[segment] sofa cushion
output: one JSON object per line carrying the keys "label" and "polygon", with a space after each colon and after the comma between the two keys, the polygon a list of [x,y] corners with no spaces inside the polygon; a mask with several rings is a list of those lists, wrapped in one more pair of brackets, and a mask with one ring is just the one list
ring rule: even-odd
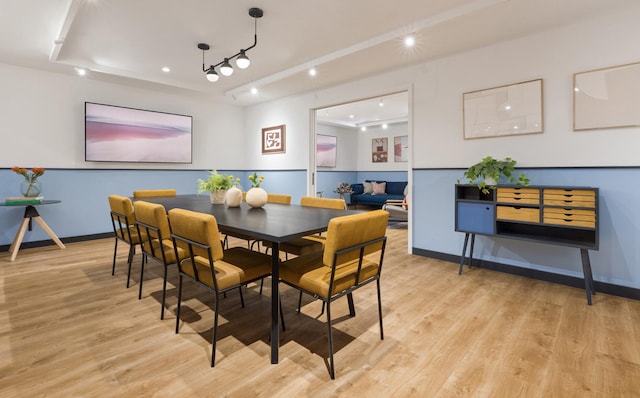
{"label": "sofa cushion", "polygon": [[372,195],[384,195],[386,192],[386,182],[378,183],[376,182],[372,182]]}
{"label": "sofa cushion", "polygon": [[364,194],[369,194],[373,193],[372,183],[368,181],[366,181],[363,183],[364,189]]}
{"label": "sofa cushion", "polygon": [[359,183],[355,183],[357,184],[351,184],[351,189],[352,187],[353,193],[351,194],[356,194],[356,195],[365,193],[364,192],[364,185]]}
{"label": "sofa cushion", "polygon": [[393,182],[389,181],[386,185],[386,193],[392,195],[399,195],[404,196],[405,194],[404,190],[407,185],[407,181],[401,182]]}

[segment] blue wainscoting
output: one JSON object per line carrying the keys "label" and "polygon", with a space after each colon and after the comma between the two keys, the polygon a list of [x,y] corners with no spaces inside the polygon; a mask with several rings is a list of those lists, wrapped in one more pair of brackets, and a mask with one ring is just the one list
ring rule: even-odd
{"label": "blue wainscoting", "polygon": [[[614,285],[638,289],[640,284],[640,185],[633,183],[640,180],[640,168],[542,168],[538,169],[522,169],[534,185],[589,186],[599,188],[600,250],[590,252],[594,280]],[[424,251],[460,256],[465,235],[454,231],[454,183],[463,176],[463,170],[413,170],[413,250],[417,252]],[[477,236],[474,257],[492,262],[581,278],[582,272],[579,249],[524,241]],[[457,272],[457,266],[452,266],[452,272]]]}
{"label": "blue wainscoting", "polygon": [[[175,188],[179,194],[197,194],[197,179],[207,177],[208,170],[106,170],[84,169],[47,169],[44,175],[40,177],[45,199],[61,199],[61,204],[41,206],[37,208],[44,220],[61,239],[112,232],[112,228],[109,216],[108,195],[115,194],[131,196],[134,189],[148,189]],[[257,172],[266,177],[262,185],[268,192],[292,194],[292,203],[298,203],[300,198],[306,194],[306,170],[287,170]],[[0,207],[0,245],[8,249],[23,218],[24,207]],[[20,195],[19,187],[23,178],[10,170],[0,170],[0,199],[7,197]],[[31,232],[27,232],[23,242],[33,242],[49,240],[48,235],[35,223]],[[241,177],[241,184],[247,189],[251,186],[247,176],[254,171],[218,170],[219,172]]]}

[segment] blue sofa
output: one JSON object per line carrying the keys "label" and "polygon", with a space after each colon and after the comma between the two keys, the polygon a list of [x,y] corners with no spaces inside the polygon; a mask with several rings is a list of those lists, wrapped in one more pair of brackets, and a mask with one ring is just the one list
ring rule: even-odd
{"label": "blue sofa", "polygon": [[[407,185],[407,181],[399,182],[386,181],[386,185],[385,194],[364,194],[364,185],[361,183],[351,184],[351,187],[354,193],[350,195],[350,205],[364,205],[382,207],[386,201],[391,199],[398,200],[404,199],[404,190]],[[385,181],[375,181],[379,183]],[[367,179],[366,182],[370,182]]]}

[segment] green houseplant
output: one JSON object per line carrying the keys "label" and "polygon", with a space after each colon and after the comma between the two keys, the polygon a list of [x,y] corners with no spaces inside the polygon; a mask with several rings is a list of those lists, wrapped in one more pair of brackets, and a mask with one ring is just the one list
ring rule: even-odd
{"label": "green houseplant", "polygon": [[469,183],[475,183],[480,190],[485,194],[489,194],[489,189],[494,189],[500,179],[501,176],[506,177],[509,182],[525,186],[529,184],[529,180],[524,173],[519,173],[517,180],[514,175],[516,161],[508,157],[502,160],[497,160],[490,156],[487,156],[477,163],[469,167],[464,173],[464,177],[467,178]]}
{"label": "green houseplant", "polygon": [[224,203],[226,191],[236,184],[233,176],[229,175],[220,174],[215,170],[211,170],[208,178],[204,179],[198,179],[199,193],[204,192],[209,192],[210,194],[212,203]]}

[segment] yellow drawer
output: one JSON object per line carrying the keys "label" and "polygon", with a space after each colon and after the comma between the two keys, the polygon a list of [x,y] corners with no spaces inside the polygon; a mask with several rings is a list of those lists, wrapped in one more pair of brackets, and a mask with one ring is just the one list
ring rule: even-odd
{"label": "yellow drawer", "polygon": [[584,220],[579,220],[567,218],[555,218],[545,215],[542,222],[546,224],[550,224],[579,227],[595,228],[595,219],[590,221]]}
{"label": "yellow drawer", "polygon": [[530,188],[497,188],[497,202],[507,203],[522,204],[539,204],[540,199],[539,190]]}
{"label": "yellow drawer", "polygon": [[529,222],[534,222],[536,223],[540,221],[540,210],[536,208],[515,207],[507,206],[497,206],[497,213],[496,218],[502,220],[522,221]]}
{"label": "yellow drawer", "polygon": [[595,220],[595,210],[585,209],[563,208],[544,208],[544,215],[555,218],[572,217],[583,219],[588,219]]}
{"label": "yellow drawer", "polygon": [[568,207],[568,206],[581,207],[595,207],[595,191],[589,190],[575,190],[569,189],[565,190],[561,189],[545,189],[543,195],[544,205],[556,205]]}

